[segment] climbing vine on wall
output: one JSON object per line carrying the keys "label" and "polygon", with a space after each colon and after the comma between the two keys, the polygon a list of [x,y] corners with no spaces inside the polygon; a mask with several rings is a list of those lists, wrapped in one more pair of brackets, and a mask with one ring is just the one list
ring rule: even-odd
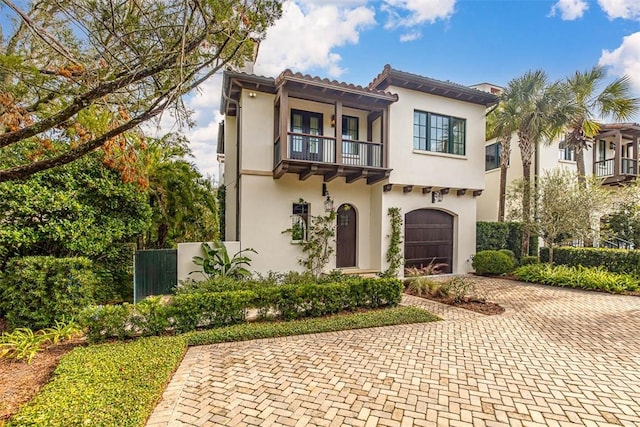
{"label": "climbing vine on wall", "polygon": [[390,219],[391,229],[391,233],[389,236],[389,244],[386,255],[386,260],[389,264],[389,268],[380,274],[385,277],[396,277],[400,268],[404,262],[401,252],[401,246],[402,241],[401,236],[401,230],[403,223],[402,215],[400,208],[392,207],[388,209],[387,215]]}

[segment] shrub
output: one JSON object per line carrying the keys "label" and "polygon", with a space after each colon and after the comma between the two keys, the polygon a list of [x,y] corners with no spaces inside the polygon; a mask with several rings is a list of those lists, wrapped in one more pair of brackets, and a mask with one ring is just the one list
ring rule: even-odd
{"label": "shrub", "polygon": [[515,255],[515,254],[512,250],[506,249],[500,249],[499,252],[503,253],[509,256],[512,260],[515,266],[516,265],[518,264],[518,260]]}
{"label": "shrub", "polygon": [[612,273],[600,268],[589,268],[580,266],[574,267],[570,267],[562,265],[556,266],[552,266],[548,264],[532,264],[519,267],[514,273],[517,278],[523,281],[558,286],[594,290],[600,290],[615,293],[638,290],[638,280],[629,275]]}
{"label": "shrub", "polygon": [[[554,264],[559,265],[576,266],[581,265],[585,267],[601,267],[611,272],[623,274],[629,274],[640,279],[640,251],[636,250],[611,249],[607,248],[586,248],[560,247],[554,249]],[[541,248],[540,253],[540,257],[543,262],[548,262],[549,258],[549,252],[548,248]]]}
{"label": "shrub", "polygon": [[186,332],[201,328],[219,327],[245,321],[247,309],[258,309],[263,318],[272,315],[287,320],[305,317],[316,317],[361,308],[374,308],[397,305],[401,301],[402,285],[398,279],[355,278],[346,279],[340,283],[264,286],[257,286],[248,282],[239,282],[239,286],[252,286],[252,290],[244,289],[222,292],[186,292],[176,294],[169,303],[164,303],[159,299],[144,301],[135,305],[125,304],[117,306],[96,306],[85,309],[81,316],[82,323],[87,329],[87,338],[94,343],[109,337],[124,339],[141,334],[145,335],[161,334],[169,327],[173,327],[178,332]]}
{"label": "shrub", "polygon": [[73,320],[66,322],[55,321],[54,327],[39,330],[34,332],[29,328],[17,328],[10,333],[3,333],[0,337],[0,358],[5,357],[11,359],[26,359],[29,364],[37,352],[41,351],[44,345],[51,344],[56,344],[64,340],[68,340],[81,333],[81,327]]}
{"label": "shrub", "polygon": [[98,283],[91,261],[85,258],[60,258],[40,256],[34,257],[15,258],[9,261],[0,281],[0,305],[5,313],[10,329],[18,327],[28,327],[34,329],[42,329],[53,325],[56,320],[60,320],[65,317],[70,318],[78,314],[82,308],[94,302],[95,291]]}
{"label": "shrub", "polygon": [[539,264],[540,263],[540,259],[536,256],[526,256],[521,259],[520,264],[521,265]]}
{"label": "shrub", "polygon": [[461,302],[467,297],[469,293],[475,292],[475,282],[469,279],[461,277],[455,277],[446,282],[447,292],[449,297],[455,302]]}
{"label": "shrub", "polygon": [[[479,221],[476,225],[476,251],[508,249],[512,251],[517,260],[528,254],[521,254],[522,232],[522,224],[515,222],[485,222]],[[530,255],[537,254],[537,236],[532,236],[530,240]]]}
{"label": "shrub", "polygon": [[511,272],[515,268],[515,264],[511,257],[505,253],[495,250],[479,251],[473,258],[472,265],[475,270],[476,274],[482,275],[493,276],[505,274]]}

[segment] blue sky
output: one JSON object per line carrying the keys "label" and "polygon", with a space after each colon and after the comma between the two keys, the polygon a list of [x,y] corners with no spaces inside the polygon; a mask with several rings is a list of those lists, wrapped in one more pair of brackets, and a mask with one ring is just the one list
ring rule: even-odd
{"label": "blue sky", "polygon": [[[485,82],[501,85],[531,69],[543,69],[554,79],[561,79],[577,70],[584,70],[598,64],[606,66],[611,78],[625,74],[632,77],[636,96],[640,96],[640,0],[324,0],[293,0],[284,2],[284,15],[268,33],[261,45],[255,73],[274,77],[285,68],[366,86],[380,71],[386,62],[401,70],[467,85]],[[188,100],[197,124],[195,128],[184,132],[191,141],[196,163],[202,173],[217,176],[216,149],[218,123],[222,118],[219,113],[221,76],[215,76],[202,87],[200,92]]]}

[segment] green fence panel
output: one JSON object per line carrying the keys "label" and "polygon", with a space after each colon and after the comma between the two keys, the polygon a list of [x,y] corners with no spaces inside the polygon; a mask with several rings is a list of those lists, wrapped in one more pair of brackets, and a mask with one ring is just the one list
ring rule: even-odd
{"label": "green fence panel", "polygon": [[134,303],[150,295],[163,295],[172,293],[174,288],[177,284],[177,249],[159,249],[157,250],[146,250],[136,251],[134,265]]}

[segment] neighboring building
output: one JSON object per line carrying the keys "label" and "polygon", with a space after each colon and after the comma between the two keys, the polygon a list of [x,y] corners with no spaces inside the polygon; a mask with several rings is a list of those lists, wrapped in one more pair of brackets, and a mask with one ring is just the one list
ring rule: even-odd
{"label": "neighboring building", "polygon": [[[470,260],[475,251],[476,200],[484,188],[484,153],[485,109],[498,101],[496,96],[463,86],[404,72],[387,67],[366,87],[284,71],[276,79],[229,71],[224,74],[221,111],[225,116],[222,139],[225,145],[218,150],[224,158],[224,183],[226,187],[226,239],[239,241],[242,248],[256,248],[251,268],[258,272],[300,270],[301,249],[295,240],[304,238],[311,216],[324,215],[326,208],[334,207],[337,212],[336,252],[326,269],[339,268],[354,272],[375,272],[385,270],[390,224],[387,212],[390,207],[400,207],[404,216],[403,251],[408,265],[428,265],[431,261],[447,263],[447,272],[462,273],[472,270]],[[293,228],[294,234],[282,233]]]}
{"label": "neighboring building", "polygon": [[[618,185],[635,179],[638,175],[638,168],[640,136],[640,124],[603,124],[599,133],[594,139],[595,143],[584,154],[586,174],[602,178],[602,185]],[[498,221],[498,214],[501,146],[496,138],[485,142],[485,189],[482,196],[478,198],[478,221]],[[532,163],[532,176],[542,176],[545,172],[559,167],[577,172],[574,150],[566,145],[563,136],[552,141],[540,143]],[[514,132],[511,138],[511,152],[507,175],[507,190],[515,181],[523,178],[521,153],[518,144],[518,135]],[[501,87],[487,83],[482,83],[471,87],[497,95],[503,93]]]}

